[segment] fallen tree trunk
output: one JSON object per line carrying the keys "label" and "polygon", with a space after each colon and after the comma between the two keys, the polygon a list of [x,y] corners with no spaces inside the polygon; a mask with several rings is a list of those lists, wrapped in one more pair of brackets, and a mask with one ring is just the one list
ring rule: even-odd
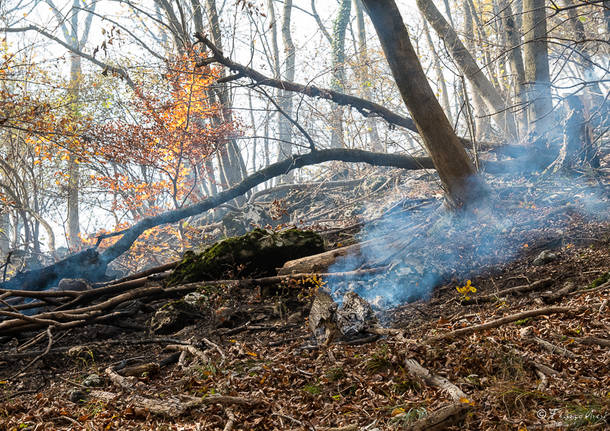
{"label": "fallen tree trunk", "polygon": [[358,243],[353,245],[339,248],[322,253],[286,262],[278,272],[279,275],[287,275],[291,274],[312,272],[313,273],[325,271],[327,269],[339,258],[343,256],[354,255],[359,254],[362,244]]}
{"label": "fallen tree trunk", "polygon": [[235,186],[206,199],[196,204],[143,219],[130,228],[125,230],[118,241],[100,254],[95,247],[85,250],[47,267],[22,273],[8,281],[0,284],[0,289],[45,290],[54,285],[62,278],[85,278],[92,281],[102,280],[108,264],[128,250],[136,239],[144,232],[159,225],[177,222],[191,216],[197,215],[214,208],[244,194],[261,183],[285,174],[290,170],[330,161],[339,161],[355,163],[367,163],[374,166],[390,166],[410,170],[435,169],[431,159],[427,157],[412,157],[399,154],[378,153],[352,149],[335,148],[331,149],[313,151],[302,155],[296,155],[257,171]]}
{"label": "fallen tree trunk", "polygon": [[95,279],[102,279],[105,273],[107,265],[110,261],[104,261],[96,250],[91,248],[69,256],[64,259],[59,261],[52,265],[36,270],[28,271],[18,274],[8,281],[0,284],[0,289],[20,289],[34,291],[44,290],[58,282],[63,278],[85,278],[90,280]]}

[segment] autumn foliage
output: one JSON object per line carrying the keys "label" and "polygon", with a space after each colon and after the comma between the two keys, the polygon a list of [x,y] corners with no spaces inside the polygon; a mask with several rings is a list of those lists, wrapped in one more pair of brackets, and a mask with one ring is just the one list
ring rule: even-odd
{"label": "autumn foliage", "polygon": [[[219,74],[215,69],[198,69],[186,55],[167,64],[166,72],[153,89],[149,86],[136,88],[129,103],[128,116],[96,127],[91,132],[91,159],[95,161],[90,179],[111,196],[111,211],[117,215],[115,229],[120,230],[140,218],[158,214],[169,209],[176,209],[204,198],[205,188],[201,186],[206,174],[205,162],[220,148],[231,133],[235,133],[235,126],[222,121],[221,107],[210,98],[211,86]],[[164,247],[176,242],[177,236],[182,247],[188,247],[192,236],[187,225],[183,223],[177,227],[167,226],[156,228],[140,238],[140,243],[145,243],[161,254]],[[133,248],[132,254],[138,255],[140,248],[137,242]]]}

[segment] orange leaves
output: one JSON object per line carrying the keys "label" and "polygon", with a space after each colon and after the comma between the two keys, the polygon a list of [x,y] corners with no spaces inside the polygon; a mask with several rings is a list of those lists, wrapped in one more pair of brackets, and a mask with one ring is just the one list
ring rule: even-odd
{"label": "orange leaves", "polygon": [[218,77],[218,71],[209,68],[203,71],[195,66],[189,55],[185,55],[168,62],[164,80],[148,87],[138,86],[129,104],[129,121],[122,118],[98,127],[93,132],[94,138],[90,149],[98,161],[105,161],[114,166],[116,171],[121,172],[113,177],[107,173],[91,177],[103,188],[116,194],[116,208],[128,210],[138,214],[155,212],[184,205],[187,199],[194,199],[197,195],[196,181],[200,181],[201,166],[224,142],[228,134],[233,132],[234,126],[223,121],[220,107],[211,102],[210,85]]}

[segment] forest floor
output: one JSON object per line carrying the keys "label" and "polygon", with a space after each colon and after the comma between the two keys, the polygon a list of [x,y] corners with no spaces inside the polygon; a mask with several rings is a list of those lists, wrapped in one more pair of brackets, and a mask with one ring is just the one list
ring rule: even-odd
{"label": "forest floor", "polygon": [[[545,243],[554,256],[547,263],[532,264],[542,249],[531,246],[541,237],[528,231],[517,232],[519,252],[509,261],[487,266],[469,281],[476,291],[461,293],[455,288],[468,284],[460,275],[438,284],[427,298],[375,311],[384,327],[396,330],[323,345],[315,342],[306,322],[314,291],[292,283],[270,295],[255,287],[213,290],[209,299],[217,316],[216,323],[200,321],[168,336],[151,334],[148,325],[152,312],[168,301],[156,301],[128,321],[70,329],[49,337],[39,337],[37,342],[17,351],[28,339],[14,340],[2,348],[0,359],[0,430],[298,430],[370,430],[427,429],[421,421],[456,403],[463,406],[454,428],[467,430],[608,429],[610,422],[610,223],[586,219],[571,214],[561,232],[561,241]],[[449,386],[414,374],[407,361],[414,360]],[[457,386],[461,395],[456,398],[449,388]]]}

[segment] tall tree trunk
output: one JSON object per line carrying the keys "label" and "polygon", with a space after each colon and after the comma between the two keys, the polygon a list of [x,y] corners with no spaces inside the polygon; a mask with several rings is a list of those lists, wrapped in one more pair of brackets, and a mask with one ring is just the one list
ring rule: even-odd
{"label": "tall tree trunk", "polygon": [[523,0],[524,60],[527,92],[529,105],[529,117],[537,135],[541,135],[553,127],[552,105],[550,75],[548,58],[547,33],[545,0]]}
{"label": "tall tree trunk", "polygon": [[[67,220],[68,242],[70,248],[74,250],[80,248],[81,243],[80,234],[79,206],[79,194],[80,168],[76,157],[73,153],[68,160],[67,213]],[[71,109],[74,117],[79,117],[79,112],[78,106],[79,100],[79,92],[81,83],[82,71],[81,57],[71,52],[70,57],[70,79],[69,96],[71,104]],[[66,42],[74,44],[80,51],[81,47],[79,42],[78,25],[78,16],[79,0],[73,0],[71,24],[72,40]],[[89,36],[85,33],[84,37],[85,39]]]}
{"label": "tall tree trunk", "polygon": [[[200,166],[195,166],[195,170],[199,173],[199,178],[202,195],[208,194],[212,196],[217,194],[216,180],[212,157],[208,157]],[[193,19],[196,32],[203,32],[204,29],[203,24],[203,9],[199,0],[191,0],[191,5],[193,13]]]}
{"label": "tall tree trunk", "polygon": [[514,92],[516,100],[520,107],[516,116],[518,121],[519,135],[522,136],[527,133],[528,124],[526,104],[527,104],[526,93],[523,85],[526,80],[522,53],[521,48],[521,36],[516,25],[514,13],[520,13],[520,11],[513,12],[511,5],[507,0],[501,0],[500,7],[502,10],[502,17],[509,47],[509,55]]}
{"label": "tall tree trunk", "polygon": [[[279,136],[280,140],[279,147],[278,161],[284,160],[292,155],[292,125],[286,116],[292,117],[293,113],[293,92],[282,91],[279,104],[286,115],[279,113]],[[295,71],[296,52],[291,33],[291,24],[292,0],[285,0],[284,4],[281,30],[282,40],[285,56],[285,69],[284,74],[286,80],[294,81]],[[283,182],[293,182],[295,172],[291,171],[281,178]]]}
{"label": "tall tree trunk", "polygon": [[[571,26],[574,31],[574,39],[578,44],[574,46],[574,50],[577,55],[575,59],[577,65],[584,80],[590,82],[585,89],[599,96],[604,97],[604,93],[600,87],[598,82],[592,81],[591,73],[596,65],[592,60],[592,59],[584,44],[587,39],[587,37],[583,22],[581,21],[576,8],[572,8],[567,10]],[[573,0],[565,0],[564,2],[565,6],[572,6],[575,4]]]}
{"label": "tall tree trunk", "polygon": [[[367,46],[366,31],[362,6],[362,0],[355,0],[355,5],[358,39],[358,51],[360,67],[358,68],[358,72],[362,97],[367,100],[372,100],[371,85],[371,78],[367,64],[369,59]],[[366,123],[369,139],[369,146],[372,151],[380,152],[384,151],[379,135],[376,122],[373,118],[367,118]]]}
{"label": "tall tree trunk", "polygon": [[0,212],[0,256],[3,258],[7,254],[10,249],[10,228],[11,230],[9,211],[7,207],[4,207]]}
{"label": "tall tree trunk", "polygon": [[472,203],[483,194],[484,186],[481,179],[476,175],[472,163],[443,111],[430,86],[414,49],[410,41],[408,32],[394,0],[362,0],[376,30],[394,78],[403,99],[410,112],[436,168],[446,192],[447,201],[451,206],[459,207]]}
{"label": "tall tree trunk", "polygon": [[[483,99],[475,87],[471,83],[471,92],[474,115],[475,137],[477,141],[488,140],[491,130],[490,118],[487,111]],[[464,32],[467,48],[471,53],[475,53],[476,51],[473,23],[474,15],[477,11],[471,8],[470,2],[466,1],[463,2],[464,10]],[[465,96],[466,103],[469,102]]]}
{"label": "tall tree trunk", "polygon": [[448,92],[438,55],[434,46],[428,24],[424,18],[423,25],[424,33],[432,56],[433,66],[434,67],[441,99],[442,105],[449,121],[449,122],[453,124],[451,109]]}
{"label": "tall tree trunk", "polygon": [[[332,56],[331,65],[332,70],[331,83],[331,89],[343,92],[345,88],[344,82],[345,80],[345,36],[351,10],[351,0],[341,0],[338,12],[333,25],[332,42],[331,51]],[[331,140],[330,147],[335,148],[344,147],[343,126],[343,111],[341,107],[334,106],[331,111]]]}
{"label": "tall tree trunk", "polygon": [[435,30],[439,37],[444,40],[453,59],[461,71],[477,90],[483,98],[497,123],[509,138],[516,137],[516,127],[513,115],[506,108],[506,103],[501,95],[484,74],[476,62],[471,54],[466,48],[457,35],[454,29],[450,26],[431,0],[416,0],[417,6],[430,24]]}
{"label": "tall tree trunk", "polygon": [[610,38],[610,0],[605,0],[603,4],[604,8],[604,19],[606,22],[606,36]]}
{"label": "tall tree trunk", "polygon": [[[234,139],[229,138],[226,144],[219,153],[219,163],[223,178],[224,186],[228,188],[242,180],[245,176],[243,159],[236,143]],[[222,41],[222,36],[220,27],[220,23],[215,0],[205,0],[205,8],[211,29],[212,39],[215,45],[221,50],[223,46]],[[219,102],[222,107],[222,121],[232,123],[231,101],[229,92],[226,86],[221,86],[216,93]]]}

